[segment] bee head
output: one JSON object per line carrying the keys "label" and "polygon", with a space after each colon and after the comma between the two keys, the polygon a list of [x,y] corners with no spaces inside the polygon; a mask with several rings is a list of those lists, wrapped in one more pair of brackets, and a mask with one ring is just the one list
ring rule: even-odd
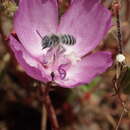
{"label": "bee head", "polygon": [[45,35],[42,39],[42,49],[44,49],[48,47],[49,47],[50,37],[46,35],[46,37]]}

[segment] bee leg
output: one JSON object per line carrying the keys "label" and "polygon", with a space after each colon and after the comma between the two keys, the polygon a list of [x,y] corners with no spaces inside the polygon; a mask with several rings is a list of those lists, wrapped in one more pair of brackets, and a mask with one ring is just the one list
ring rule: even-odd
{"label": "bee leg", "polygon": [[58,53],[61,54],[65,52],[66,51],[64,47],[60,45],[57,50]]}
{"label": "bee leg", "polygon": [[42,43],[42,50],[47,48],[48,46],[44,44],[44,46]]}

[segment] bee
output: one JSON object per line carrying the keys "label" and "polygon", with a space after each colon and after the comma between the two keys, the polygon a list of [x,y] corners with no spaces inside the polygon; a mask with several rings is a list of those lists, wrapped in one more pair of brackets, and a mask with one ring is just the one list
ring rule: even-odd
{"label": "bee", "polygon": [[74,36],[68,34],[60,35],[54,35],[56,34],[49,35],[45,35],[43,38],[37,30],[38,35],[41,37],[42,41],[41,44],[42,42],[42,49],[53,47],[58,46],[56,45],[61,45],[62,47],[63,43],[65,45],[71,45],[71,46],[76,44],[76,38],[75,40]]}

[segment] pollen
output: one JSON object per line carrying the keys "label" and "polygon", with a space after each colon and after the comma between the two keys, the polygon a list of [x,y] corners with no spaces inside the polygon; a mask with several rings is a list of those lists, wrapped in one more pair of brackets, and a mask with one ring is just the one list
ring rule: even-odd
{"label": "pollen", "polygon": [[70,59],[72,64],[76,64],[76,63],[81,61],[81,59],[75,52],[71,52],[71,53],[67,55],[69,59]]}

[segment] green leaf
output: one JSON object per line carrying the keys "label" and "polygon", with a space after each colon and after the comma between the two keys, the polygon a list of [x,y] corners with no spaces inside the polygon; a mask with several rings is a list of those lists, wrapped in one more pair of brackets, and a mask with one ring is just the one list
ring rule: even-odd
{"label": "green leaf", "polygon": [[81,91],[86,92],[90,91],[90,90],[98,84],[101,79],[101,77],[96,77],[90,84],[86,85],[84,85],[80,87]]}

